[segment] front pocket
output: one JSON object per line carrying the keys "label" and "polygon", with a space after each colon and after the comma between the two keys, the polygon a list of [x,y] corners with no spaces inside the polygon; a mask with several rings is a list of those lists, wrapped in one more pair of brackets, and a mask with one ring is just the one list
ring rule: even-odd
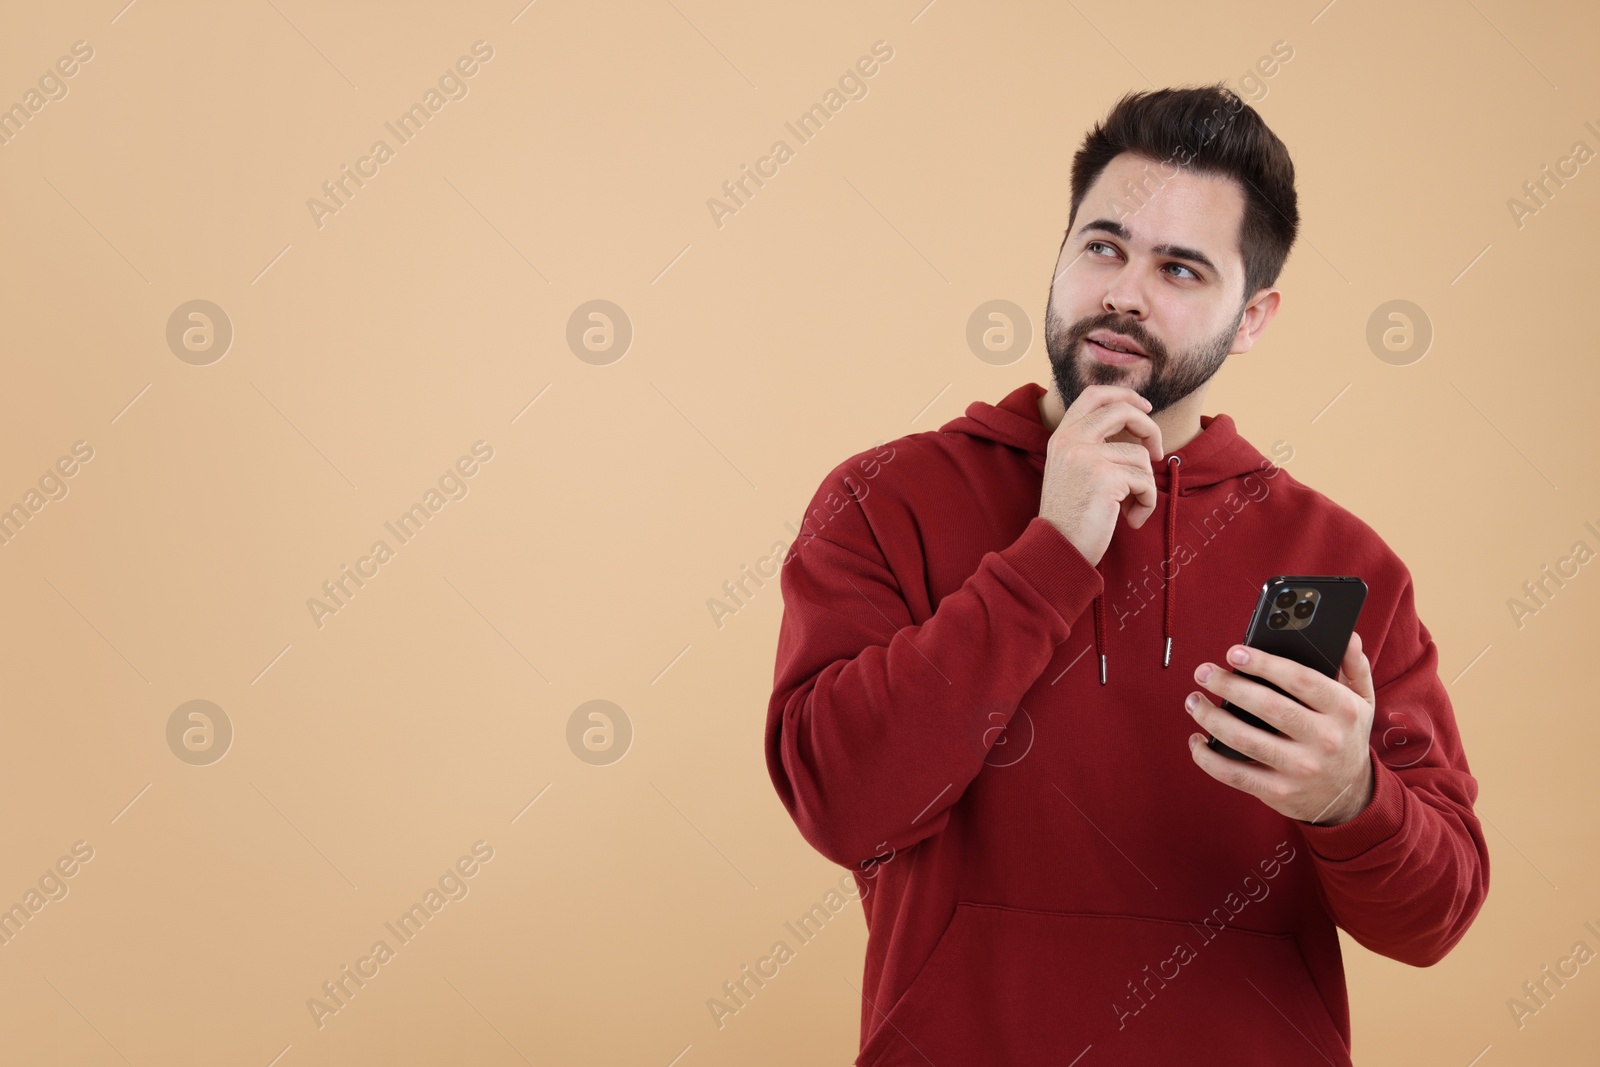
{"label": "front pocket", "polygon": [[1056,912],[961,901],[932,955],[862,1048],[858,1067],[945,1067],[1068,1064],[1090,1049],[1082,1064],[1225,1063],[1236,1065],[1324,1064],[1350,1067],[1349,1049],[1316,990],[1293,935],[1127,915]]}

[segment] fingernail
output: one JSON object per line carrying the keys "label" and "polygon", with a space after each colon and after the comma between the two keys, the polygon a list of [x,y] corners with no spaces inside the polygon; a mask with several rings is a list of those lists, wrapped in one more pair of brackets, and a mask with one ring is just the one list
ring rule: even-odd
{"label": "fingernail", "polygon": [[1203,664],[1196,670],[1195,675],[1197,681],[1204,683],[1210,676],[1212,672],[1212,666],[1209,664]]}
{"label": "fingernail", "polygon": [[1249,656],[1247,651],[1242,646],[1231,651],[1229,655],[1231,662],[1242,665],[1248,662]]}

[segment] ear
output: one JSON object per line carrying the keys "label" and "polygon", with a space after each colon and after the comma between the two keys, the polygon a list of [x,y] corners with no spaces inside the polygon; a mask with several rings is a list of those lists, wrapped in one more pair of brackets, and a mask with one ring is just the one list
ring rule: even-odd
{"label": "ear", "polygon": [[1248,351],[1276,314],[1281,298],[1281,291],[1273,286],[1259,291],[1244,309],[1230,354],[1238,354]]}

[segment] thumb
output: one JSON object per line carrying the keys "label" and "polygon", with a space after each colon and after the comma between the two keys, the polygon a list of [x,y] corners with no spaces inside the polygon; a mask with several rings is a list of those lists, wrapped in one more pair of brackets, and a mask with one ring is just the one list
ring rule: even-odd
{"label": "thumb", "polygon": [[1137,496],[1131,494],[1120,501],[1120,509],[1128,526],[1134,529],[1141,528],[1145,521],[1154,513],[1155,509],[1152,505],[1140,501]]}
{"label": "thumb", "polygon": [[1357,693],[1370,703],[1375,703],[1375,693],[1369,660],[1362,651],[1362,645],[1359,633],[1353,632],[1339,670],[1339,680]]}

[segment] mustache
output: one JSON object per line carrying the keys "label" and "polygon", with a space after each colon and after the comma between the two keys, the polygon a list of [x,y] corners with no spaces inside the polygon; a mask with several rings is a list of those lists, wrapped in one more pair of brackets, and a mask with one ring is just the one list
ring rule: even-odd
{"label": "mustache", "polygon": [[1089,334],[1101,330],[1119,334],[1127,338],[1153,359],[1162,354],[1160,343],[1150,336],[1138,325],[1130,322],[1105,321],[1088,324],[1082,331],[1080,339],[1086,339]]}
{"label": "mustache", "polygon": [[1159,341],[1151,337],[1139,327],[1125,323],[1099,321],[1068,327],[1060,327],[1055,331],[1059,350],[1065,354],[1076,353],[1091,333],[1101,330],[1117,333],[1127,337],[1146,354],[1153,368],[1160,368],[1166,361],[1166,350]]}

